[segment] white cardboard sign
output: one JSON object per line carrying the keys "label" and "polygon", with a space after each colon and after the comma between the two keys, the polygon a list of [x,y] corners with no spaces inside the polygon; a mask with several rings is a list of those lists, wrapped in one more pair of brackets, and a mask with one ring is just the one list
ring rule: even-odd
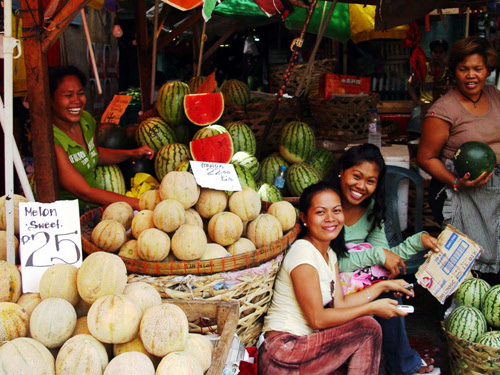
{"label": "white cardboard sign", "polygon": [[28,202],[19,204],[19,209],[20,235],[19,233],[21,267],[23,292],[39,292],[39,281],[46,269],[52,265],[62,263],[71,264],[78,268],[82,265],[82,250],[78,200],[64,200],[51,203]]}
{"label": "white cardboard sign", "polygon": [[241,191],[242,189],[237,175],[233,165],[226,163],[203,162],[195,161],[190,161],[190,165],[197,183],[200,187],[229,191]]}

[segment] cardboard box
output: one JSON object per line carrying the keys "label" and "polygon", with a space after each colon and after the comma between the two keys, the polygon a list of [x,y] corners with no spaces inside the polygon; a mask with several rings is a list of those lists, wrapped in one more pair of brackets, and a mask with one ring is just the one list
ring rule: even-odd
{"label": "cardboard box", "polygon": [[473,276],[470,271],[474,263],[479,257],[482,251],[481,247],[466,235],[462,233],[449,224],[439,236],[437,246],[440,251],[439,253],[432,253],[420,267],[415,275],[417,282],[432,293],[440,303],[444,304],[446,298],[455,292],[458,288],[462,281]]}
{"label": "cardboard box", "polygon": [[371,77],[360,77],[345,75],[341,75],[329,73],[325,73],[320,77],[319,84],[319,94],[320,98],[330,99],[334,95],[350,95],[369,94],[370,92]]}

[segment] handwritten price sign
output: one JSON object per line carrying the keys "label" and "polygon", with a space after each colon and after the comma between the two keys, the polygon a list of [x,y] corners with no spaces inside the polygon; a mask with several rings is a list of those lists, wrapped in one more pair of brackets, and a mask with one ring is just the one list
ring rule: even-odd
{"label": "handwritten price sign", "polygon": [[220,163],[206,162],[190,161],[191,168],[197,183],[202,187],[219,190],[238,191],[242,190],[239,180],[233,165],[232,164]]}
{"label": "handwritten price sign", "polygon": [[132,95],[114,95],[114,96],[111,102],[108,106],[101,118],[101,123],[110,123],[119,124],[120,119],[132,99]]}
{"label": "handwritten price sign", "polygon": [[47,268],[54,264],[64,263],[73,265],[79,268],[82,263],[82,252],[78,200],[58,201],[50,204],[34,202],[20,203],[19,211],[20,231],[19,237],[23,292],[38,292],[40,278]]}

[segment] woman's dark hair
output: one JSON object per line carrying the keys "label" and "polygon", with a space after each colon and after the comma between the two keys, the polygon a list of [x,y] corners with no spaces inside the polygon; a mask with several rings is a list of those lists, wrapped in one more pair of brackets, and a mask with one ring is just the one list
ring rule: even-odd
{"label": "woman's dark hair", "polygon": [[375,145],[366,143],[361,145],[355,146],[350,148],[340,157],[337,168],[335,168],[325,180],[334,186],[340,188],[340,178],[339,173],[364,162],[374,162],[378,167],[379,171],[379,175],[376,188],[374,193],[371,198],[365,200],[360,204],[367,206],[374,200],[373,212],[367,218],[374,221],[370,230],[374,230],[375,226],[381,227],[383,220],[385,220],[385,179],[386,167],[385,162],[379,148]]}
{"label": "woman's dark hair", "polygon": [[50,96],[53,97],[54,92],[55,92],[63,79],[68,76],[76,76],[79,80],[82,86],[85,87],[87,82],[87,78],[83,72],[74,66],[60,66],[52,68],[49,72],[49,84]]}
{"label": "woman's dark hair", "polygon": [[489,73],[496,68],[498,55],[494,47],[487,39],[474,36],[462,39],[461,39],[454,43],[450,49],[448,66],[452,74],[455,75],[455,71],[458,64],[462,62],[469,56],[475,54],[482,56]]}
{"label": "woman's dark hair", "polygon": [[431,51],[435,51],[435,49],[440,47],[442,48],[444,52],[448,51],[448,44],[446,40],[442,39],[438,39],[433,41],[429,44],[429,48]]}
{"label": "woman's dark hair", "polygon": [[[326,191],[330,190],[337,194],[340,199],[341,195],[340,193],[336,188],[329,184],[323,181],[318,182],[318,183],[311,185],[304,190],[300,197],[299,204],[299,211],[307,215],[309,208],[310,208],[313,197],[320,192]],[[345,229],[343,226],[341,230],[337,237],[331,241],[330,246],[334,251],[338,257],[346,257],[347,251],[345,244],[345,239],[344,237]],[[298,238],[303,238],[308,232],[308,228],[304,226],[300,219],[301,231]]]}

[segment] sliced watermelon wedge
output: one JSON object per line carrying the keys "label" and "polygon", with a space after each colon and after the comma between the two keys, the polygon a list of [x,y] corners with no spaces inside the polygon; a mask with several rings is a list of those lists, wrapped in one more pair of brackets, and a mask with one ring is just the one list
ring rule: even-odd
{"label": "sliced watermelon wedge", "polygon": [[193,9],[203,4],[203,0],[161,0],[164,2],[182,11],[185,11]]}
{"label": "sliced watermelon wedge", "polygon": [[229,163],[233,154],[233,145],[231,137],[228,132],[196,140],[190,142],[190,149],[192,157],[195,161],[201,161],[221,163]]}
{"label": "sliced watermelon wedge", "polygon": [[184,96],[184,110],[187,117],[193,124],[200,126],[206,126],[215,123],[222,116],[224,109],[224,100],[221,92],[215,93],[207,93],[189,94]]}

